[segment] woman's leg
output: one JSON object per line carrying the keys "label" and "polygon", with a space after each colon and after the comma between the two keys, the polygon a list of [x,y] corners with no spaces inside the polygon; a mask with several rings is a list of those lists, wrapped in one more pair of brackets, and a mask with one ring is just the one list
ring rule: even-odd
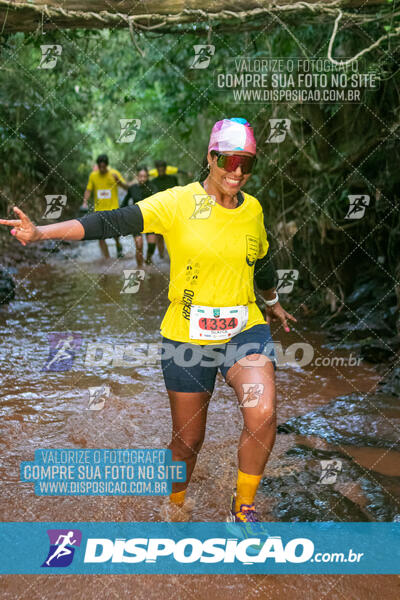
{"label": "woman's leg", "polygon": [[106,240],[101,239],[99,240],[99,244],[101,251],[101,252],[104,258],[110,258],[108,247],[106,241]]}
{"label": "woman's leg", "polygon": [[160,234],[156,234],[156,241],[159,254],[160,258],[163,258],[164,254],[164,239],[162,235]]}
{"label": "woman's leg", "polygon": [[238,474],[236,506],[235,510],[239,510],[241,504],[252,504],[267,461],[274,445],[276,434],[275,374],[273,364],[267,357],[259,354],[254,354],[238,360],[227,372],[226,379],[235,391],[243,417],[243,428],[240,438],[238,450],[239,473]]}
{"label": "woman's leg", "polygon": [[135,246],[136,250],[136,260],[138,268],[142,267],[143,263],[143,240],[141,235],[134,237]]}
{"label": "woman's leg", "polygon": [[118,235],[117,237],[114,237],[115,243],[116,241],[117,253],[117,258],[121,258],[123,257],[123,253],[122,246],[120,242]]}
{"label": "woman's leg", "polygon": [[206,426],[207,412],[211,393],[207,392],[194,392],[188,393],[168,390],[170,402],[173,429],[171,442],[169,447],[172,451],[172,459],[176,461],[184,461],[186,464],[186,481],[172,484],[172,494],[171,501],[178,504],[182,504],[184,499],[184,494],[191,478],[192,473],[196,463],[197,457],[202,445],[204,438]]}

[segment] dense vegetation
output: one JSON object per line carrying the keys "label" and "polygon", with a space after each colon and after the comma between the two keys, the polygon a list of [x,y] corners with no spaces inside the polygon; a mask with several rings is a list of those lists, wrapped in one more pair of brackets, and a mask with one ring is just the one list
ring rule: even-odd
{"label": "dense vegetation", "polygon": [[[244,116],[254,125],[260,154],[257,169],[247,189],[262,201],[279,267],[300,269],[299,285],[307,295],[307,304],[315,307],[330,304],[332,311],[353,288],[356,274],[363,272],[370,278],[383,279],[393,288],[396,272],[399,277],[400,220],[399,215],[400,170],[398,65],[400,53],[394,37],[363,57],[365,68],[379,72],[379,90],[364,92],[360,104],[234,104],[214,88],[214,75],[232,56],[325,57],[332,27],[331,23],[291,26],[290,33],[282,26],[262,30],[212,34],[209,43],[215,44],[215,53],[208,69],[191,69],[194,45],[208,42],[196,33],[141,34],[133,45],[128,31],[59,31],[43,35],[17,34],[2,37],[1,56],[0,117],[0,212],[4,216],[15,202],[38,219],[43,213],[44,193],[67,194],[69,215],[75,214],[81,202],[87,178],[98,152],[108,152],[112,164],[131,180],[136,164],[151,164],[159,157],[188,171],[197,174],[204,156],[210,129],[215,120],[229,116]],[[335,56],[352,56],[386,32],[379,20],[361,26],[344,28],[335,44]],[[267,144],[270,117],[290,118],[290,133],[282,144]],[[346,220],[349,194],[368,194],[372,200],[362,220]],[[63,51],[54,69],[39,69],[41,44],[60,44]],[[122,117],[142,120],[133,143],[117,143]],[[3,246],[10,239],[2,234]]]}

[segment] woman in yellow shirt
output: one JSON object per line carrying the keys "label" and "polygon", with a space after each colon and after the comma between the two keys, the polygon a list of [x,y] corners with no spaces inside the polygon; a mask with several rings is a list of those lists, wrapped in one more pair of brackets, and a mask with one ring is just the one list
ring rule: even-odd
{"label": "woman in yellow shirt", "polygon": [[275,440],[276,428],[275,389],[275,359],[269,326],[255,301],[254,279],[266,302],[266,317],[279,320],[288,332],[287,319],[297,320],[280,306],[267,256],[268,246],[262,208],[257,199],[241,190],[250,178],[256,155],[256,144],[252,129],[245,119],[225,119],[216,123],[212,129],[207,156],[208,176],[202,181],[160,192],[131,206],[110,211],[101,211],[78,219],[45,226],[36,227],[20,209],[14,208],[19,220],[0,220],[0,224],[13,226],[11,233],[23,244],[44,239],[105,239],[112,236],[154,232],[163,235],[171,258],[169,295],[170,304],[161,325],[163,339],[161,365],[170,403],[173,427],[170,447],[173,459],[186,462],[187,482],[174,483],[170,501],[178,506],[184,503],[186,491],[204,438],[208,405],[212,394],[218,369],[235,392],[243,417],[243,427],[239,442],[236,493],[232,498],[228,520],[239,522],[259,521],[254,504],[256,492]]}

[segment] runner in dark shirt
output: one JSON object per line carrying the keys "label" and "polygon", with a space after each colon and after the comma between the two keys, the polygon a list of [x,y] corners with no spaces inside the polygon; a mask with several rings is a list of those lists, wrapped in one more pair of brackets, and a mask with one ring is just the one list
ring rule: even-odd
{"label": "runner in dark shirt", "polygon": [[[129,186],[127,193],[121,204],[121,207],[132,206],[138,202],[152,195],[157,191],[149,180],[148,171],[146,166],[140,166],[137,170],[137,178],[138,182]],[[152,233],[146,233],[147,243],[147,249],[146,264],[151,264],[156,245],[156,234]],[[141,234],[134,236],[134,240],[136,249],[136,258],[138,269],[143,265],[143,239]]]}
{"label": "runner in dark shirt", "polygon": [[[135,183],[129,186],[127,193],[121,204],[121,208],[125,206],[131,206],[157,192],[152,186],[152,183],[148,181],[145,181],[140,183]],[[139,176],[141,179],[146,175],[147,171],[146,167],[140,167],[140,171],[137,172],[139,182]]]}

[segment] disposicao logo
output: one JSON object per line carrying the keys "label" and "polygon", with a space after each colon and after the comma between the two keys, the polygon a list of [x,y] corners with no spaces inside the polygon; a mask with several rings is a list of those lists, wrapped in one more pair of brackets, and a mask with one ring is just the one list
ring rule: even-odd
{"label": "disposicao logo", "polygon": [[[195,538],[185,538],[178,541],[167,538],[134,538],[130,539],[120,538],[113,540],[105,538],[91,538],[87,540],[84,563],[104,563],[110,560],[114,563],[155,563],[160,558],[170,556],[178,563],[194,563],[198,561],[202,563],[233,563],[237,561],[247,564],[258,563],[264,563],[267,559],[271,559],[278,563],[302,563],[310,560],[314,552],[314,544],[310,539],[304,538],[291,539],[285,546],[279,536],[271,536],[263,542],[258,538],[248,538],[244,540],[220,538],[212,538],[202,541]],[[258,546],[260,552],[256,555],[247,553],[254,545]]]}
{"label": "disposicao logo", "polygon": [[50,545],[47,557],[41,567],[67,567],[72,563],[74,556],[75,548],[80,546],[82,538],[82,534],[80,530],[70,529],[55,529],[46,531],[49,537]]}

